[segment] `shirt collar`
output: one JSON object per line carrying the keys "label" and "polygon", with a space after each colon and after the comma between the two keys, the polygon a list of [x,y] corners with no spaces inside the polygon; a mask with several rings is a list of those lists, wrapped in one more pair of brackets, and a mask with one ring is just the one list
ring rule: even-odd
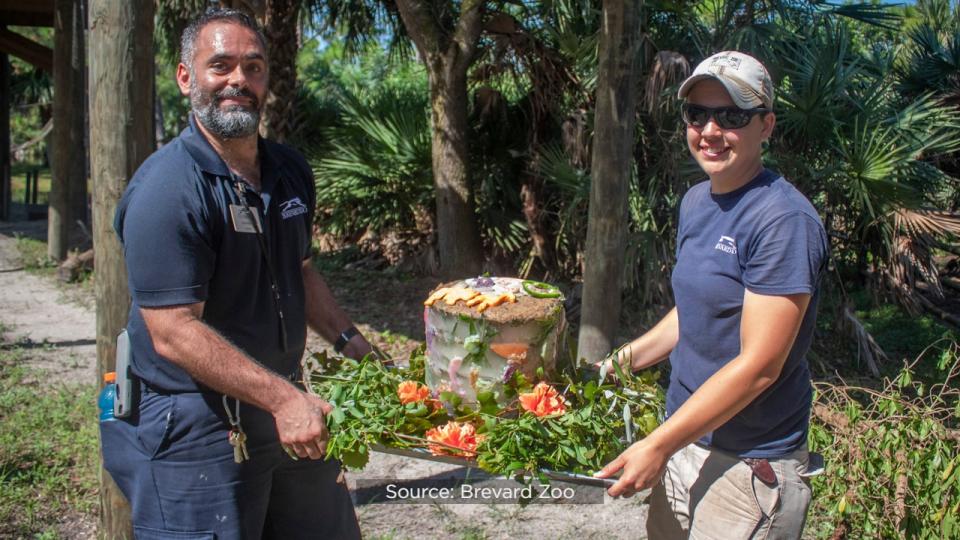
{"label": "shirt collar", "polygon": [[[187,151],[202,170],[210,174],[222,177],[230,176],[229,170],[222,158],[217,153],[196,124],[196,118],[191,112],[188,125],[182,132],[180,137]],[[263,187],[267,187],[268,183],[272,185],[277,179],[280,163],[273,154],[270,147],[263,138],[258,136],[258,150],[261,163],[261,183]]]}
{"label": "shirt collar", "polygon": [[225,163],[196,125],[196,120],[192,112],[189,116],[189,121],[188,125],[182,132],[180,137],[186,149],[197,164],[203,171],[218,176],[229,176],[229,171]]}

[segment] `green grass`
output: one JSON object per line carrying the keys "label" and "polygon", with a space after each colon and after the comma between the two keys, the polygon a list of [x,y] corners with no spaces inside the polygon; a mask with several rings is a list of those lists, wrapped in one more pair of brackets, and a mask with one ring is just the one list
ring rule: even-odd
{"label": "green grass", "polygon": [[47,256],[47,243],[20,235],[15,235],[16,243],[16,247],[19,253],[23,265],[26,270],[44,273],[51,273],[57,264]]}
{"label": "green grass", "polygon": [[931,344],[941,339],[960,341],[960,334],[931,315],[911,316],[896,305],[890,304],[859,310],[855,313],[863,322],[865,327],[875,338],[880,346],[891,359],[913,359]]}
{"label": "green grass", "polygon": [[[916,367],[916,375],[925,380],[933,381],[942,380],[944,369],[949,366],[951,359],[947,353],[950,342],[960,342],[960,332],[931,314],[911,315],[899,305],[881,300],[875,300],[868,290],[858,289],[849,292],[855,314],[888,357],[889,361],[878,363],[882,376],[893,377],[897,375],[904,364],[920,359]],[[810,356],[815,378],[832,375],[835,369],[843,377],[868,375],[867,367],[858,360],[857,344],[847,335],[836,331],[837,304],[840,300],[839,295],[833,291],[824,297],[818,311],[818,335]],[[817,372],[817,358],[828,359],[826,372]]]}
{"label": "green grass", "polygon": [[39,185],[37,191],[37,204],[46,204],[49,199],[49,194],[51,187],[51,170],[47,167],[40,167],[34,164],[19,163],[11,167],[11,193],[13,202],[23,203],[25,199],[26,181],[26,177],[27,171],[39,170]]}
{"label": "green grass", "polygon": [[95,513],[98,507],[97,488],[98,444],[94,385],[65,386],[44,384],[44,374],[21,367],[24,352],[15,348],[2,348],[0,352],[0,538],[23,538],[28,537],[55,538],[59,536],[57,523],[67,512]]}

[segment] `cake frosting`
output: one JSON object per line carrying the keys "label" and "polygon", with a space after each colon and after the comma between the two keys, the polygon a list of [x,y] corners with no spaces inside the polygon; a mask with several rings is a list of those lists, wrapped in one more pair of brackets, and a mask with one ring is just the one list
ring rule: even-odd
{"label": "cake frosting", "polygon": [[530,382],[538,380],[538,369],[547,379],[555,372],[557,359],[563,344],[562,337],[566,326],[562,297],[556,288],[514,278],[478,277],[444,284],[435,289],[425,303],[424,318],[427,350],[426,383],[436,393],[450,391],[460,396],[464,403],[476,403],[479,392],[493,392],[499,402],[505,402],[503,384],[519,369]]}

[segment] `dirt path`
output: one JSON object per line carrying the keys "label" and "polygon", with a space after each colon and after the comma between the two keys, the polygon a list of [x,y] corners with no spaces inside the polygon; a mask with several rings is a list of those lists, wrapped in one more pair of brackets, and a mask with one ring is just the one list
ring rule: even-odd
{"label": "dirt path", "polygon": [[[637,499],[609,501],[601,504],[536,504],[523,507],[516,504],[378,504],[360,495],[400,479],[416,480],[463,476],[467,472],[462,467],[374,452],[366,469],[346,476],[357,500],[356,509],[365,538],[408,539],[556,538],[561,539],[644,538],[643,527],[647,507]],[[16,343],[29,351],[25,360],[60,382],[95,381],[95,317],[90,293],[65,292],[52,279],[23,271],[13,233],[42,238],[46,222],[0,223],[0,328],[3,344]],[[361,330],[392,355],[405,355],[419,344],[422,323],[419,302],[433,285],[433,280],[381,273],[342,271],[330,271],[325,274],[336,296],[359,325]],[[93,517],[88,517],[88,521],[67,537],[80,539],[95,538]],[[328,345],[312,333],[308,341],[308,350],[320,350]],[[355,489],[359,480],[364,489]]]}
{"label": "dirt path", "polygon": [[29,351],[25,358],[34,367],[43,368],[55,382],[82,382],[93,383],[96,379],[95,312],[86,306],[92,305],[92,298],[83,298],[83,293],[63,290],[52,280],[24,270],[16,245],[15,233],[35,238],[45,233],[46,221],[0,223],[0,337],[4,343],[15,343],[22,349]]}

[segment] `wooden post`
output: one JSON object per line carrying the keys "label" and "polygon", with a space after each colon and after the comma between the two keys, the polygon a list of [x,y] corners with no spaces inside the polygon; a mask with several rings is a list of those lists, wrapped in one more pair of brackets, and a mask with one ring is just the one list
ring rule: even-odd
{"label": "wooden post", "polygon": [[72,0],[56,0],[54,4],[54,81],[52,171],[51,190],[49,196],[48,223],[48,257],[60,261],[66,258],[69,242],[70,231],[74,229],[74,221],[86,219],[86,171],[84,151],[84,104],[85,90],[83,77],[84,63],[84,25],[79,3]]}
{"label": "wooden post", "polygon": [[10,86],[11,72],[9,60],[7,54],[0,54],[0,220],[10,220],[12,190],[11,192],[10,124]]}
{"label": "wooden post", "polygon": [[[153,2],[121,0],[90,0],[89,68],[91,177],[93,181],[93,224],[96,259],[96,279],[98,380],[115,366],[115,338],[126,322],[129,304],[125,267],[120,244],[112,226],[116,207],[123,192],[134,171],[153,150],[152,92],[153,54]],[[108,539],[132,537],[128,504],[104,470],[101,485],[101,536]]]}
{"label": "wooden post", "polygon": [[76,77],[72,82],[72,92],[70,93],[71,117],[69,125],[71,146],[74,150],[69,161],[72,175],[68,199],[73,223],[80,221],[89,224],[88,173],[86,139],[87,120],[86,41],[86,0],[75,0],[68,2],[72,9],[73,37],[71,48],[71,73]]}
{"label": "wooden post", "polygon": [[600,360],[610,352],[618,327],[621,308],[621,286],[627,225],[627,204],[636,118],[640,16],[640,0],[604,0],[602,25],[599,49],[599,66],[591,175],[591,184],[578,357],[589,362]]}

